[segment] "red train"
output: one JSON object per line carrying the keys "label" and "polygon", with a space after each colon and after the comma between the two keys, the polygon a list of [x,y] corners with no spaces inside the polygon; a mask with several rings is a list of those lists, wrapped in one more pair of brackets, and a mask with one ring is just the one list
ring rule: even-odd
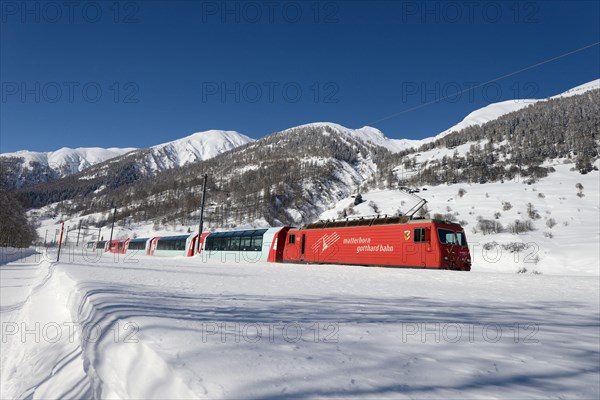
{"label": "red train", "polygon": [[[386,217],[373,217],[338,221],[321,221],[298,228],[288,227],[212,233],[202,233],[200,241],[200,255],[205,262],[224,262],[228,260],[253,262],[260,261],[295,263],[330,264],[447,269],[470,271],[471,259],[464,230],[460,225],[446,221],[426,219],[413,219],[404,216]],[[118,253],[136,251],[155,256],[192,256],[197,254],[196,249],[197,234],[190,235],[140,238],[94,243],[90,248]]]}

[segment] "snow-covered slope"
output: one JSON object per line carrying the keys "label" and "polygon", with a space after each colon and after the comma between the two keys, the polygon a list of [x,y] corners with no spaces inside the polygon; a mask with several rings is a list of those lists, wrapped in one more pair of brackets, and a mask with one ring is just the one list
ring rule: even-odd
{"label": "snow-covered slope", "polygon": [[39,163],[40,165],[49,167],[54,170],[62,172],[62,175],[71,174],[83,171],[91,166],[104,161],[127,153],[137,149],[133,148],[101,148],[97,147],[87,148],[70,148],[64,147],[56,151],[50,152],[36,152],[25,150],[12,153],[6,153],[0,154],[0,157],[15,157],[23,159],[23,165],[25,168],[32,163]]}
{"label": "snow-covered slope", "polygon": [[600,79],[594,80],[570,89],[560,94],[550,97],[551,99],[565,97],[569,97],[581,94],[590,90],[596,90],[600,89]]}
{"label": "snow-covered slope", "polygon": [[[545,101],[548,99],[516,99],[490,104],[472,112],[465,117],[462,121],[431,138],[423,139],[422,144],[446,136],[452,132],[459,131],[473,125],[480,125],[498,118],[503,115],[519,110],[540,101]],[[550,97],[550,99],[573,96],[581,94],[589,90],[600,89],[600,78],[599,79],[583,84],[568,90],[560,94]]]}
{"label": "snow-covered slope", "polygon": [[184,138],[151,147],[150,149],[154,162],[163,169],[182,166],[193,162],[210,159],[224,152],[253,141],[250,137],[234,131],[210,130],[208,131],[198,132]]}
{"label": "snow-covered slope", "polygon": [[346,135],[354,139],[359,140],[365,143],[372,144],[384,147],[394,153],[414,147],[418,146],[423,142],[419,140],[399,139],[392,139],[388,138],[378,129],[373,127],[365,126],[361,128],[355,129],[348,128],[338,124],[329,122],[316,122],[295,127],[289,129],[293,129],[305,127],[327,127],[343,135]]}

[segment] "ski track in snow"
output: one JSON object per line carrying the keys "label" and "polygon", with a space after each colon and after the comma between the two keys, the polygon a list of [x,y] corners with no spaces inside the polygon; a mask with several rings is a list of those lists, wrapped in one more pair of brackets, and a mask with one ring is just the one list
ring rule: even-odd
{"label": "ski track in snow", "polygon": [[[310,398],[314,397],[397,398],[599,398],[599,283],[597,277],[533,275],[393,269],[323,265],[237,264],[232,260],[219,264],[205,264],[201,258],[164,258],[140,256],[126,260],[107,253],[97,259],[67,252],[58,264],[49,261],[54,255],[10,262],[0,267],[2,294],[2,322],[33,330],[37,322],[43,335],[37,343],[32,333],[23,337],[2,331],[2,398]],[[94,341],[92,331],[78,330],[67,336],[67,322],[95,328],[102,334]],[[47,341],[54,331],[43,329],[55,323],[63,327],[59,341]],[[4,291],[20,280],[26,283],[19,291]]]}

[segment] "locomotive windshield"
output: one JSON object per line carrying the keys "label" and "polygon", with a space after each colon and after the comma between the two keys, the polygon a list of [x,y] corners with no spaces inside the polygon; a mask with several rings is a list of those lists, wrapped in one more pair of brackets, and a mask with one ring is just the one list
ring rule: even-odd
{"label": "locomotive windshield", "polygon": [[465,246],[467,245],[466,241],[466,237],[463,231],[459,232],[456,232],[452,230],[442,228],[438,228],[438,234],[441,244],[447,244]]}

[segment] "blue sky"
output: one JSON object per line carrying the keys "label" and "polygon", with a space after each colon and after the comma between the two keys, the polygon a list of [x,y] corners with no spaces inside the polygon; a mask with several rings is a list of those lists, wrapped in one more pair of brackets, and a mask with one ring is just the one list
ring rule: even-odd
{"label": "blue sky", "polygon": [[387,1],[322,1],[245,2],[229,1],[114,1],[80,2],[82,3],[0,1],[0,80],[2,84],[0,118],[1,152],[24,149],[47,151],[65,147],[146,147],[208,129],[236,130],[255,138],[303,123],[329,120],[353,128],[371,124],[392,138],[420,138],[437,134],[461,120],[466,114],[489,103],[515,98],[550,96],[600,77],[600,46],[594,46],[472,90],[468,88],[600,41],[599,1],[492,1],[447,2]]}

